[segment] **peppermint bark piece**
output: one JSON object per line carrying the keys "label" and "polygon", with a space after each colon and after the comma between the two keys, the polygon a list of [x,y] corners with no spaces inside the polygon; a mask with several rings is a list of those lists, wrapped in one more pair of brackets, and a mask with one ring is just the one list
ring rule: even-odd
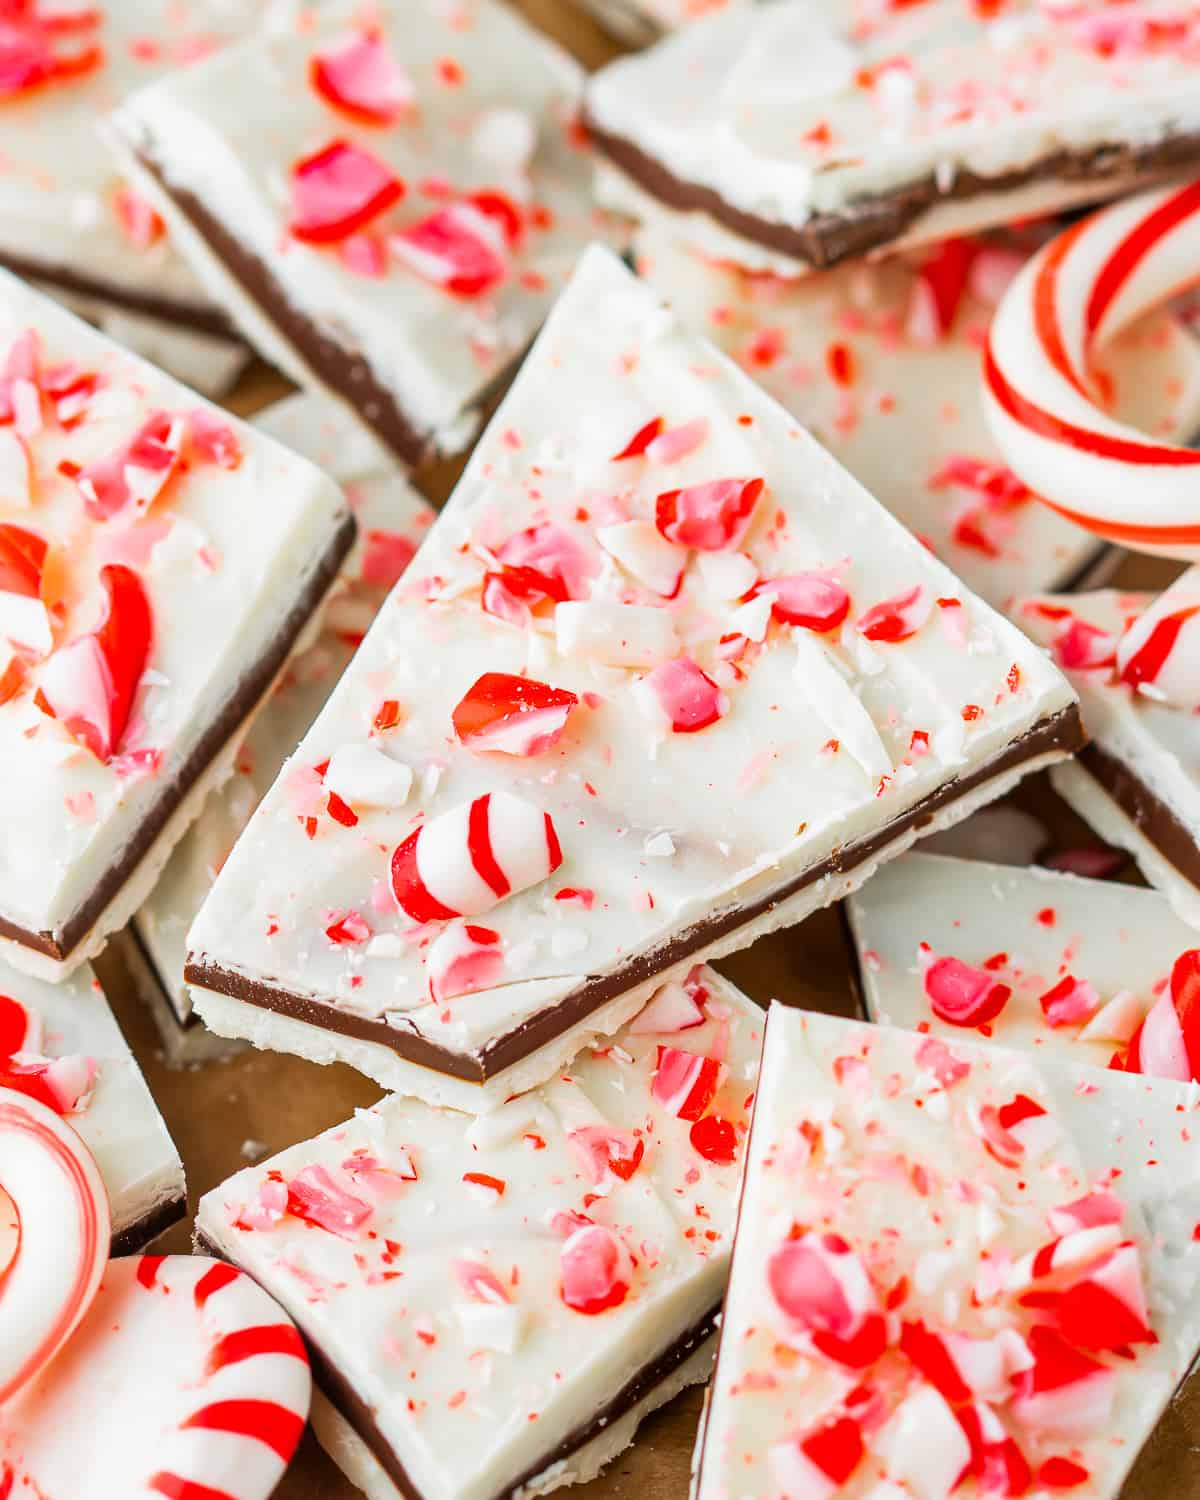
{"label": "peppermint bark piece", "polygon": [[853,1500],[1068,1492],[1111,1500],[1196,1354],[1200,1333],[1195,1297],[1200,1255],[1193,1233],[1198,1190],[1194,1145],[1197,1094],[1193,1088],[1034,1060],[1015,1053],[774,1007],[770,1013],[718,1361],[696,1457],[698,1500],[779,1495]]}
{"label": "peppermint bark piece", "polygon": [[313,1425],[332,1457],[374,1500],[488,1500],[583,1481],[629,1444],[640,1418],[710,1371],[765,1014],[713,972],[701,968],[684,985],[670,984],[612,1041],[583,1051],[559,1078],[479,1119],[394,1098],[229,1180],[202,1199],[197,1220],[200,1242],[247,1271],[290,1311],[309,1345],[320,1392]]}
{"label": "peppermint bark piece", "polygon": [[972,596],[749,378],[685,330],[612,255],[591,250],[474,454],[458,488],[322,714],[243,834],[192,929],[187,974],[199,1012],[214,1030],[323,1060],[344,1058],[389,1087],[481,1109],[549,1076],[593,1035],[615,1031],[664,977],[828,905],[923,832],[956,820],[1079,744],[1075,702],[1065,681],[1026,637]]}
{"label": "peppermint bark piece", "polygon": [[646,52],[609,64],[589,84],[585,120],[606,165],[599,184],[604,201],[643,218],[668,220],[682,239],[719,260],[792,274],[901,244],[935,241],[1109,197],[1163,171],[1186,169],[1200,157],[1200,112],[1195,51],[1183,43],[1194,18],[1174,10],[1161,30],[1145,17],[1117,17],[1099,0],[1059,8],[1022,0],[998,8],[935,0],[916,6],[883,7],[792,0],[782,5],[731,7],[676,33]]}
{"label": "peppermint bark piece", "polygon": [[[661,229],[641,232],[636,245],[639,271],[667,298],[682,319],[717,344],[809,428],[860,481],[982,597],[999,609],[1030,592],[1100,583],[1116,561],[1116,550],[1040,503],[1003,464],[971,388],[979,376],[982,342],[996,302],[1041,235],[997,235],[953,240],[926,252],[789,280],[708,261]],[[1147,431],[1185,440],[1200,429],[1200,346],[1177,320],[1161,315],[1136,328],[1108,352],[1107,384],[1126,419]]]}
{"label": "peppermint bark piece", "polygon": [[985,1038],[1059,1061],[1070,1060],[1184,1081],[1200,1075],[1191,1063],[1192,1050],[1200,1063],[1200,1033],[1190,1011],[1200,993],[1200,959],[1195,931],[1180,920],[1160,893],[1036,868],[1020,869],[914,852],[895,862],[846,902],[866,1009],[871,1020],[925,1031],[944,1040]]}
{"label": "peppermint bark piece", "polygon": [[418,549],[434,513],[403,476],[388,453],[340,408],[316,396],[294,395],[257,415],[253,425],[317,464],[343,487],[360,532],[325,608],[318,637],[295,654],[237,754],[234,776],[207,801],[203,816],[173,852],[152,892],[132,922],[133,964],[147,983],[148,996],[171,1054],[177,1062],[230,1049],[227,1041],[208,1034],[194,1015],[184,978],[187,932],[215,878],[258,803],[315,718],[352,657],[387,594]]}
{"label": "peppermint bark piece", "polygon": [[0,818],[7,833],[0,854],[0,947],[13,965],[53,980],[95,953],[142,903],[171,849],[198,814],[205,795],[228,774],[244,730],[330,586],[354,536],[353,520],[341,491],[309,463],[212,407],[8,275],[0,272],[0,722]]}
{"label": "peppermint bark piece", "polygon": [[96,1161],[109,1196],[113,1255],[133,1254],[185,1216],[186,1195],[182,1163],[156,1105],[92,971],[85,965],[62,984],[52,985],[16,971],[0,960],[0,1087],[27,1094],[65,1118],[82,1139]]}
{"label": "peppermint bark piece", "polygon": [[1132,854],[1146,880],[1166,897],[1179,916],[1194,929],[1200,927],[1200,690],[1196,686],[1200,648],[1195,622],[1200,603],[1200,575],[1193,568],[1170,593],[1159,596],[1102,591],[1082,595],[1033,597],[1023,602],[1016,613],[1024,629],[1046,645],[1078,690],[1091,743],[1074,762],[1054,773],[1054,788],[1103,838]]}
{"label": "peppermint bark piece", "polygon": [[174,75],[256,26],[265,6],[258,0],[237,7],[220,0],[118,0],[98,6],[64,6],[49,0],[23,0],[5,9],[0,104],[4,112],[4,154],[0,177],[0,264],[35,282],[100,324],[115,320],[107,332],[190,382],[215,392],[227,384],[247,356],[228,322],[171,244],[161,219],[124,181],[95,125],[121,98],[158,79]]}
{"label": "peppermint bark piece", "polygon": [[455,452],[471,438],[478,408],[526,346],[598,222],[589,192],[590,166],[576,122],[582,75],[574,62],[503,6],[480,0],[447,9],[429,0],[385,0],[369,13],[344,0],[316,12],[296,10],[251,42],[133,97],[115,117],[115,130],[128,170],[165,218],[206,284],[261,353],[302,384],[344,402],[405,462],[416,463],[434,448]]}

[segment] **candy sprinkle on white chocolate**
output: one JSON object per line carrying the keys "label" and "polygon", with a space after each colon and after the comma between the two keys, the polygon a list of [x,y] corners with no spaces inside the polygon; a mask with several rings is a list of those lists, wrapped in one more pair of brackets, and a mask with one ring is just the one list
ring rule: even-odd
{"label": "candy sprinkle on white chocolate", "polygon": [[871,1020],[927,1032],[944,1039],[990,1040],[1056,1060],[1070,1060],[1187,1081],[1200,1076],[1200,952],[1196,933],[1177,917],[1161,893],[1034,868],[1025,870],[914,852],[893,863],[846,902],[856,944],[862,991]]}
{"label": "candy sprinkle on white chocolate", "polygon": [[[190,1000],[183,979],[187,931],[218,872],[262,796],[311,723],[354,654],[378,608],[419,547],[433,514],[382,448],[340,408],[316,396],[298,395],[277,403],[255,418],[254,425],[316,463],[341,484],[359,525],[359,539],[344,565],[341,580],[326,606],[318,639],[296,654],[237,754],[234,776],[207,801],[203,816],[177,847],[134,923],[135,932],[180,1025],[192,1033]],[[346,802],[385,807],[403,805],[412,779],[410,768],[383,753],[376,741],[343,745],[332,757],[324,784]]]}
{"label": "candy sprinkle on white chocolate", "polygon": [[[321,1060],[345,1059],[392,1088],[481,1109],[549,1076],[595,1033],[611,1032],[636,1012],[658,980],[838,898],[913,839],[918,804],[924,832],[957,819],[1074,746],[1074,701],[1065,681],[1023,635],[977,600],[745,375],[692,335],[606,250],[590,251],[474,455],[455,494],[321,715],[243,834],[191,931],[188,975],[197,1008],[213,1030]],[[412,791],[400,806],[346,802],[323,781],[339,751],[366,743],[413,771]],[[638,522],[676,555],[672,573],[618,563],[599,533]]]}
{"label": "candy sprinkle on white chocolate", "polygon": [[1075,760],[1052,773],[1055,789],[1106,841],[1132,853],[1147,881],[1164,895],[1187,925],[1200,930],[1200,653],[1195,626],[1195,610],[1200,604],[1200,571],[1192,568],[1162,596],[1101,591],[1078,595],[1036,596],[1022,602],[1013,613],[1029,634],[1046,645],[1079,692],[1091,744]]}
{"label": "candy sprinkle on white chocolate", "polygon": [[[662,230],[649,230],[637,239],[638,268],[688,324],[711,339],[811,430],[860,481],[980,595],[999,609],[1024,594],[1092,581],[1116,554],[1093,535],[1040,504],[1001,461],[972,386],[979,376],[983,340],[999,295],[1042,236],[1030,233],[951,241],[925,252],[789,280],[703,259]],[[1143,323],[1106,350],[1105,386],[1123,419],[1161,438],[1187,439],[1200,430],[1200,345],[1174,320],[1161,315]]]}
{"label": "candy sprinkle on white chocolate", "polygon": [[303,385],[345,402],[406,462],[417,463],[432,445],[454,452],[472,437],[480,403],[527,345],[584,246],[602,225],[590,192],[590,158],[576,120],[583,77],[574,61],[505,6],[474,0],[447,7],[434,0],[379,0],[366,14],[356,0],[339,0],[319,8],[284,7],[255,41],[139,93],[115,117],[128,169],[162,214],[211,290],[260,352]]}
{"label": "candy sprinkle on white chocolate", "polygon": [[141,904],[171,848],[198,814],[205,794],[228,773],[244,729],[333,580],[354,535],[349,508],[338,487],[307,462],[200,399],[0,271],[0,764],[0,946],[13,965],[54,979],[96,952]]}
{"label": "candy sprinkle on white chocolate", "polygon": [[697,1455],[697,1499],[882,1500],[1069,1494],[1111,1500],[1200,1346],[1198,1211],[1200,1182],[1194,1139],[1198,1093],[1195,1088],[1034,1060],[1016,1053],[775,1007],[770,1013],[719,1359]]}
{"label": "candy sprinkle on white chocolate", "polygon": [[68,1121],[96,1161],[108,1195],[114,1253],[128,1253],[141,1247],[185,1214],[184,1169],[160,1114],[93,973],[86,966],[56,986],[19,973],[0,960],[0,1087],[30,1096]]}
{"label": "candy sprinkle on white chocolate", "polygon": [[376,1499],[491,1500],[529,1483],[537,1493],[587,1478],[631,1440],[637,1420],[687,1383],[705,1380],[711,1367],[714,1320],[723,1294],[765,1014],[713,972],[704,969],[659,993],[634,1024],[603,1045],[587,1048],[553,1081],[477,1119],[395,1098],[226,1181],[201,1200],[197,1221],[200,1238],[243,1268],[283,1304],[317,1353],[316,1374],[325,1396],[314,1417],[318,1436],[351,1479]]}
{"label": "candy sprinkle on white chocolate", "polygon": [[1188,41],[1200,12],[1193,3],[1125,14],[1102,0],[1057,4],[1018,0],[999,5],[940,0],[894,5],[848,0],[788,0],[782,4],[727,6],[639,54],[619,59],[594,76],[587,93],[586,122],[606,161],[599,183],[602,199],[647,221],[669,221],[681,238],[712,257],[757,270],[774,268],[791,274],[905,243],[932,243],[1120,193],[1148,172],[1187,168],[1200,155],[1200,62]]}

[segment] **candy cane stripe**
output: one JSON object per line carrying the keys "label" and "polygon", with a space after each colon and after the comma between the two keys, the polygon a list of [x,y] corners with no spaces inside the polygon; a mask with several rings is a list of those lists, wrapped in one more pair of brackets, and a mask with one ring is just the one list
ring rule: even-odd
{"label": "candy cane stripe", "polygon": [[149,1288],[153,1286],[158,1277],[158,1269],[167,1257],[163,1255],[144,1255],[138,1262],[137,1277],[139,1285]]}
{"label": "candy cane stripe", "polygon": [[261,1355],[276,1354],[296,1357],[303,1360],[307,1358],[303,1343],[296,1329],[288,1324],[276,1324],[238,1330],[226,1335],[215,1344],[209,1359],[208,1368],[210,1374],[227,1367]]}
{"label": "candy cane stripe", "polygon": [[235,1280],[240,1274],[235,1268],[226,1264],[220,1263],[215,1265],[197,1283],[194,1294],[197,1307],[203,1307],[211,1297]]}
{"label": "candy cane stripe", "polygon": [[163,1471],[154,1475],[149,1482],[149,1489],[171,1500],[237,1500],[228,1492],[197,1483],[170,1472]]}
{"label": "candy cane stripe", "polygon": [[284,1464],[288,1462],[298,1443],[305,1425],[306,1417],[275,1402],[250,1399],[237,1399],[210,1404],[190,1415],[181,1425],[183,1430],[203,1429],[252,1438],[271,1448]]}
{"label": "candy cane stripe", "polygon": [[[1109,307],[1129,277],[1164,236],[1200,209],[1200,180],[1186,186],[1152,210],[1137,224],[1111,254],[1096,277],[1087,306],[1085,325],[1088,335],[1094,334]],[[1087,228],[1087,220],[1079,228]]]}
{"label": "candy cane stripe", "polygon": [[1067,256],[1087,227],[1085,219],[1052,242],[1035,282],[1033,297],[1035,326],[1041,346],[1056,370],[1082,394],[1087,395],[1066,352],[1058,316],[1058,290],[1060,269]]}
{"label": "candy cane stripe", "polygon": [[490,822],[491,794],[486,794],[471,803],[469,818],[468,847],[472,864],[476,872],[491,889],[499,900],[508,895],[511,889],[511,885],[496,859],[491,843]]}

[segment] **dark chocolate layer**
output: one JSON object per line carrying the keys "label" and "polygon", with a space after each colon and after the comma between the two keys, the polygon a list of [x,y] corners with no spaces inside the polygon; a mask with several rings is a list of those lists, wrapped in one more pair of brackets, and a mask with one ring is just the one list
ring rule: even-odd
{"label": "dark chocolate layer", "polygon": [[[716,1330],[722,1305],[720,1301],[663,1352],[642,1368],[586,1422],[495,1496],[492,1500],[510,1500],[520,1489],[552,1465],[567,1459],[630,1411],[680,1368]],[[361,1438],[406,1500],[425,1500],[379,1426],[375,1411],[366,1403],[330,1357],[301,1329],[310,1357],[314,1378],[321,1391]],[[227,1261],[231,1258],[199,1228],[194,1241],[198,1251]]]}
{"label": "dark chocolate layer", "polygon": [[821,269],[890,245],[909,231],[925,213],[945,202],[1011,191],[1049,180],[1095,184],[1097,200],[1126,180],[1192,168],[1200,158],[1200,135],[1189,132],[1142,145],[1121,142],[1105,143],[1081,151],[1055,150],[1019,168],[987,177],[960,166],[948,191],[941,190],[933,174],[885,193],[861,196],[838,212],[814,213],[800,226],[784,224],[735,207],[710,186],[682,179],[628,138],[606,130],[585,113],[585,123],[595,146],[651,197],[673,211],[702,213],[744,238]]}
{"label": "dark chocolate layer", "polygon": [[186,1196],[182,1191],[178,1196],[166,1199],[156,1205],[146,1214],[111,1237],[110,1257],[133,1255],[143,1250],[164,1232],[185,1218],[187,1210]]}
{"label": "dark chocolate layer", "polygon": [[653,951],[635,956],[604,974],[592,976],[560,1002],[536,1014],[477,1054],[455,1052],[381,1020],[357,1016],[323,1000],[303,996],[213,963],[188,960],[184,975],[186,983],[351,1037],[384,1045],[406,1060],[480,1085],[579,1023],[608,1002],[774,909],[783,901],[826,877],[853,870],[907,831],[924,826],[942,808],[1018,765],[1053,751],[1073,753],[1087,743],[1076,704],[1034,727],[990,762],[969,775],[950,781],[874,834],[847,846],[758,900],[717,911]]}
{"label": "dark chocolate layer", "polygon": [[1163,857],[1190,883],[1200,889],[1200,830],[1189,828],[1127,765],[1094,741],[1078,757],[1080,767],[1089,774]]}
{"label": "dark chocolate layer", "polygon": [[356,523],[348,514],[331,540],[304,588],[265,650],[234,687],[216,718],[210,723],[175,776],[160,788],[159,794],[116,863],[102,874],[81,906],[57,930],[37,932],[24,927],[0,914],[0,935],[53,959],[63,961],[92,928],[159,836],[175,810],[270,687],[289,656],[300,633],[331,586],[355,540]]}
{"label": "dark chocolate layer", "polygon": [[240,344],[241,340],[224,313],[211,305],[154,294],[89,276],[51,262],[42,262],[0,250],[0,265],[27,280],[116,307],[166,324]]}

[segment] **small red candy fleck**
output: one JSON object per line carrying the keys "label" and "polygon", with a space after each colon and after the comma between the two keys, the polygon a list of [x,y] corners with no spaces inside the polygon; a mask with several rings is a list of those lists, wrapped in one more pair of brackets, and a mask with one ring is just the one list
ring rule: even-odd
{"label": "small red candy fleck", "polygon": [[839,386],[847,388],[853,385],[856,377],[856,361],[852,350],[848,345],[839,342],[830,345],[826,352],[826,367],[831,379]]}
{"label": "small red candy fleck", "polygon": [[1066,1490],[1076,1488],[1088,1482],[1091,1476],[1086,1468],[1072,1460],[1058,1455],[1045,1460],[1037,1470],[1036,1479],[1038,1485],[1057,1490]]}
{"label": "small red candy fleck", "polygon": [[384,732],[398,726],[403,720],[403,715],[399,701],[394,699],[387,699],[382,702],[373,719],[373,729],[377,732]]}
{"label": "small red candy fleck", "polygon": [[706,1115],[693,1124],[689,1133],[689,1139],[694,1149],[707,1160],[718,1165],[729,1165],[736,1160],[737,1138],[733,1125],[723,1117],[715,1115]]}
{"label": "small red candy fleck", "polygon": [[330,244],[347,238],[401,200],[405,187],[389,166],[367,151],[343,140],[336,140],[295,164],[291,173],[291,209],[288,229],[297,239],[310,244]]}
{"label": "small red candy fleck", "polygon": [[474,1172],[463,1173],[462,1181],[492,1191],[498,1196],[503,1196],[506,1186],[506,1181],[489,1174]]}

